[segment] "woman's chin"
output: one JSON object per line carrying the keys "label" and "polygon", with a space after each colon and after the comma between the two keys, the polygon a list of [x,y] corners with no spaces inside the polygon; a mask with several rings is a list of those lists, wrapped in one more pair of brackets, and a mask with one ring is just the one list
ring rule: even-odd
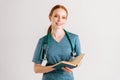
{"label": "woman's chin", "polygon": [[62,29],[64,27],[60,26],[56,26],[56,29]]}

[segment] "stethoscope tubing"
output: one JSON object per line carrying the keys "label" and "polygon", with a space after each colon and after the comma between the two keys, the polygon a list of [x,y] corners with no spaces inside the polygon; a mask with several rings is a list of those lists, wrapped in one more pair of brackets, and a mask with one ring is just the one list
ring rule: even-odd
{"label": "stethoscope tubing", "polygon": [[[46,60],[46,58],[50,44],[50,33],[48,33],[47,36],[47,45],[45,49],[46,50],[42,50],[44,51],[41,55],[41,59],[44,60]],[[76,54],[73,47],[72,42],[67,31],[65,30],[64,29],[65,35],[66,35],[69,42],[70,43],[72,52],[71,53],[72,58],[74,58]],[[44,46],[44,42],[42,46],[43,48]]]}

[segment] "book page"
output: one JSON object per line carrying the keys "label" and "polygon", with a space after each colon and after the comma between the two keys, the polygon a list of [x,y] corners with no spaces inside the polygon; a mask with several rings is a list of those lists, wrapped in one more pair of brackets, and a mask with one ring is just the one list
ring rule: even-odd
{"label": "book page", "polygon": [[85,54],[80,54],[79,56],[75,57],[76,58],[68,62],[75,64],[76,65],[78,65],[79,64],[84,55]]}

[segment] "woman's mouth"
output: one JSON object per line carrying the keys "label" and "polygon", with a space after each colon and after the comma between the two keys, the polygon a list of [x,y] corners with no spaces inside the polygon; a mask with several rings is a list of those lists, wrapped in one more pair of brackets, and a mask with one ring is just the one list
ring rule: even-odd
{"label": "woman's mouth", "polygon": [[57,21],[56,25],[59,26],[63,25],[61,24],[63,23],[58,23]]}

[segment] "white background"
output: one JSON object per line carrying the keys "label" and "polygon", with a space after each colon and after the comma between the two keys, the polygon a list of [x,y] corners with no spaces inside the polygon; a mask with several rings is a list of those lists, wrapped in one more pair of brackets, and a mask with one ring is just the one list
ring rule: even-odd
{"label": "white background", "polygon": [[79,35],[81,43],[82,52],[86,54],[79,68],[74,69],[74,72],[75,80],[120,80],[120,47],[120,10],[119,0],[0,0],[0,80],[41,80],[41,78],[42,74],[35,74],[33,71],[33,66],[32,59],[35,47],[39,38],[46,34],[47,29],[50,24],[48,17],[50,10],[54,5],[58,4],[62,4],[66,6],[69,12],[68,20],[66,26],[65,24],[65,29]]}

